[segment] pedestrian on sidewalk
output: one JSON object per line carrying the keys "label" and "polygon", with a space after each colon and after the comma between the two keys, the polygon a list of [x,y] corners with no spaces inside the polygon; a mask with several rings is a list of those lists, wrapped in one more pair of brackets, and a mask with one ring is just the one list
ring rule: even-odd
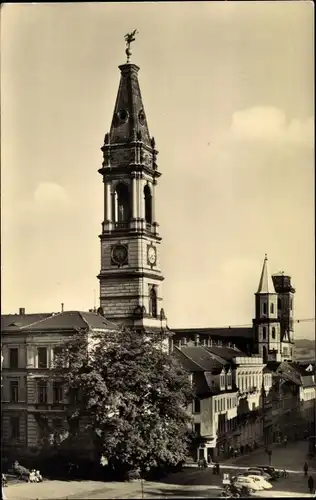
{"label": "pedestrian on sidewalk", "polygon": [[304,472],[304,475],[307,476],[308,470],[308,465],[306,461],[303,468]]}
{"label": "pedestrian on sidewalk", "polygon": [[308,483],[308,487],[309,489],[311,494],[313,493],[314,487],[314,480],[312,476],[309,476]]}

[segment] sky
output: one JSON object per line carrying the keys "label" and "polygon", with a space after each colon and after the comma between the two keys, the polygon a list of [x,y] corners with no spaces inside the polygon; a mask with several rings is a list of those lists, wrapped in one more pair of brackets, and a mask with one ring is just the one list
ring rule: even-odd
{"label": "sky", "polygon": [[[20,306],[28,312],[58,312],[62,301],[68,310],[87,310],[98,304],[99,285],[96,277],[100,270],[100,235],[103,215],[103,183],[98,171],[102,162],[101,147],[105,133],[109,131],[120,77],[118,66],[125,62],[125,34],[137,28],[139,33],[133,47],[132,61],[140,67],[139,80],[150,132],[156,139],[159,169],[162,173],[157,190],[156,213],[162,238],[161,263],[165,279],[163,287],[164,307],[170,327],[215,327],[233,325],[250,325],[254,316],[254,294],[258,287],[264,255],[268,253],[270,273],[282,271],[291,276],[295,289],[295,318],[315,318],[314,173],[314,20],[313,3],[304,1],[238,2],[195,2],[8,4],[1,6],[1,244],[2,313],[17,312]],[[300,322],[296,327],[296,336],[307,337],[314,335],[314,322]]]}

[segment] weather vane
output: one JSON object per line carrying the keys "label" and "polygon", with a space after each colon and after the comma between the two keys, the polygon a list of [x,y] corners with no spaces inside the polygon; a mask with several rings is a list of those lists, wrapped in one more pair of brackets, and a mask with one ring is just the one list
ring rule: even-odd
{"label": "weather vane", "polygon": [[131,62],[130,61],[130,57],[132,54],[130,47],[131,44],[134,40],[135,42],[135,35],[139,33],[138,32],[136,28],[134,31],[125,35],[126,48],[125,52],[127,56],[127,63]]}

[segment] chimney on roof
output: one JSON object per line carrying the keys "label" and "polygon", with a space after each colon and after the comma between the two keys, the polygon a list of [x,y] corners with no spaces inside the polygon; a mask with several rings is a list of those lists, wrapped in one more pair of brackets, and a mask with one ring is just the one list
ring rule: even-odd
{"label": "chimney on roof", "polygon": [[61,313],[65,312],[64,311],[64,303],[61,303]]}
{"label": "chimney on roof", "polygon": [[25,315],[25,308],[19,308],[19,315]]}

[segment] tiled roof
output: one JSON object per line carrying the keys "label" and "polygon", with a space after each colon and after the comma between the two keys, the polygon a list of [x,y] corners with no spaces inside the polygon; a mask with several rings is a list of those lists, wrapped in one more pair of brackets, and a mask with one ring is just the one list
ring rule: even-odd
{"label": "tiled roof", "polygon": [[214,354],[219,356],[225,360],[231,360],[235,357],[240,356],[247,356],[238,349],[232,348],[231,348],[223,346],[224,347],[215,346],[211,346],[209,347],[205,347],[208,351]]}
{"label": "tiled roof", "polygon": [[196,373],[200,372],[204,372],[203,368],[196,363],[189,357],[177,347],[174,347],[173,353],[172,353],[180,362],[184,369],[190,372]]}
{"label": "tiled roof", "polygon": [[206,371],[210,371],[214,373],[218,373],[224,368],[224,363],[222,363],[203,347],[197,346],[190,346],[186,347],[181,347],[182,352],[192,360]]}
{"label": "tiled roof", "polygon": [[91,328],[94,329],[115,329],[119,328],[116,324],[112,323],[99,314],[92,312],[66,311],[56,314],[35,314],[13,315],[5,315],[1,317],[1,327],[2,331],[14,331],[18,330],[37,331],[64,330],[83,329]]}
{"label": "tiled roof", "polygon": [[211,328],[173,328],[172,331],[176,334],[180,334],[184,336],[192,334],[197,334],[201,336],[206,336],[223,337],[227,338],[232,337],[240,337],[250,339],[253,337],[253,327],[231,327],[215,328],[209,327]]}
{"label": "tiled roof", "polygon": [[302,382],[300,373],[289,363],[285,362],[282,362],[277,369],[277,374],[281,377],[288,381],[293,382],[299,385],[301,385]]}
{"label": "tiled roof", "polygon": [[1,331],[5,330],[9,328],[11,329],[24,327],[31,324],[44,319],[50,317],[52,313],[39,313],[37,314],[22,314],[24,315],[16,314],[11,314],[1,315]]}

